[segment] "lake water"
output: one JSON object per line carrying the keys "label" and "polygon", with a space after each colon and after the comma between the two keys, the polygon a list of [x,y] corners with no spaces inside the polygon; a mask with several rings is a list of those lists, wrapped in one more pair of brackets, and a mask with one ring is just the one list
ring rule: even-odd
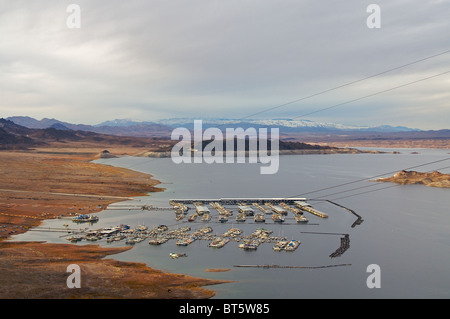
{"label": "lake water", "polygon": [[[260,164],[175,164],[169,159],[139,158],[128,157],[97,160],[97,163],[123,167],[151,174],[162,183],[166,191],[139,198],[126,203],[169,207],[168,201],[175,198],[288,197],[299,195],[306,197],[315,208],[328,214],[329,218],[325,220],[307,213],[309,224],[274,225],[269,216],[267,224],[233,223],[234,215],[226,224],[210,223],[215,233],[221,234],[232,227],[239,227],[247,236],[261,226],[273,231],[273,235],[280,235],[302,242],[295,252],[274,252],[270,243],[260,245],[256,251],[245,251],[238,248],[238,243],[232,241],[219,250],[207,247],[208,241],[197,241],[186,247],[180,247],[172,240],[160,246],[150,246],[147,241],[136,244],[130,251],[109,257],[119,260],[144,262],[157,269],[199,277],[230,280],[236,282],[209,287],[217,292],[217,298],[450,298],[450,190],[416,185],[389,187],[395,184],[364,181],[313,193],[309,192],[384,174],[426,163],[450,157],[448,150],[413,150],[399,150],[401,154],[296,155],[280,156],[280,169],[275,175],[259,175]],[[90,228],[94,229],[123,223],[133,226],[144,224],[150,228],[161,224],[190,226],[194,230],[206,225],[200,222],[188,223],[176,222],[172,211],[109,210],[98,214],[101,220]],[[241,264],[275,264],[285,266],[322,266],[346,264],[351,266],[318,269],[287,269],[237,268],[232,266]],[[41,240],[68,243],[62,233],[30,232],[14,237],[14,240]],[[328,256],[340,246],[340,235],[310,234],[304,232],[315,232],[349,234],[350,248],[341,256],[334,259]],[[368,276],[367,267],[372,264],[380,265],[380,288],[369,289],[366,283]],[[356,217],[346,210],[323,201],[313,201],[324,198],[332,200],[353,210],[363,218],[364,222],[352,228]],[[429,171],[450,165],[450,160],[418,168],[419,171]],[[46,221],[43,227],[62,227],[63,220]],[[169,257],[169,252],[185,252],[189,257],[174,259]],[[208,268],[228,268],[232,271],[218,273],[204,272]],[[103,245],[120,246],[125,242],[111,243],[99,242]],[[364,191],[368,193],[347,197]],[[450,173],[448,168],[440,172]]]}

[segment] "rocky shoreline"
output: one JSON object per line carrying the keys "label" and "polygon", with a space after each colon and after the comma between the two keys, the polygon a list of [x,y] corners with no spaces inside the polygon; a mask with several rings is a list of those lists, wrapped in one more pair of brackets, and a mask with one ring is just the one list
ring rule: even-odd
{"label": "rocky shoreline", "polygon": [[419,184],[432,187],[446,188],[450,188],[450,174],[444,174],[436,171],[429,173],[424,172],[408,171],[403,170],[397,173],[391,177],[384,178],[380,178],[374,181],[381,182],[391,182],[404,185],[413,184]]}

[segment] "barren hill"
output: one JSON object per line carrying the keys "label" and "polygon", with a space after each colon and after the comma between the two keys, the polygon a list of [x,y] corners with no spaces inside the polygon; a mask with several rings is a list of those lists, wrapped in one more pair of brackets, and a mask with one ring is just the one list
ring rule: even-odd
{"label": "barren hill", "polygon": [[437,171],[430,173],[425,173],[413,171],[406,171],[404,170],[398,173],[397,173],[391,177],[378,179],[375,181],[382,182],[392,182],[402,184],[421,184],[433,187],[450,188],[450,174],[444,174]]}

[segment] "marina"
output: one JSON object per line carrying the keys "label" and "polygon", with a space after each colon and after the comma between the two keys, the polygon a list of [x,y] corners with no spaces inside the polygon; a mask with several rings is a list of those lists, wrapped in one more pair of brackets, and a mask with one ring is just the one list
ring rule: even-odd
{"label": "marina", "polygon": [[[444,258],[442,254],[416,242],[413,234],[422,235],[426,230],[428,244],[434,243],[439,249],[448,252],[441,226],[448,219],[444,213],[449,201],[445,191],[415,186],[395,187],[390,191],[379,191],[374,198],[366,195],[340,199],[344,194],[326,198],[326,194],[340,191],[334,189],[320,193],[294,197],[311,205],[313,209],[327,214],[329,218],[322,218],[296,206],[293,200],[285,199],[286,195],[301,194],[397,169],[400,157],[405,166],[413,166],[439,157],[426,153],[427,159],[406,155],[357,155],[353,156],[331,155],[326,157],[308,156],[296,157],[288,155],[281,158],[280,172],[269,181],[265,176],[254,176],[246,164],[229,169],[226,165],[194,165],[188,172],[166,160],[156,161],[148,169],[149,173],[159,172],[154,177],[175,183],[167,185],[167,191],[153,194],[141,203],[164,207],[169,206],[169,200],[188,199],[183,204],[189,209],[184,218],[177,221],[174,211],[138,210],[131,212],[137,216],[127,221],[127,212],[111,221],[112,225],[125,221],[136,224],[144,218],[147,224],[158,223],[169,225],[170,230],[189,225],[193,230],[210,225],[213,229],[211,241],[200,238],[188,246],[175,246],[176,240],[169,240],[161,246],[150,247],[147,243],[150,239],[134,245],[130,251],[122,254],[124,260],[139,260],[157,268],[197,276],[205,276],[204,268],[231,268],[235,271],[213,275],[221,278],[239,281],[235,284],[217,287],[218,298],[247,298],[251,296],[270,298],[274,296],[273,287],[283,287],[276,296],[281,298],[340,297],[356,296],[369,297],[373,295],[373,290],[369,291],[359,277],[353,275],[356,270],[361,270],[366,279],[365,268],[372,263],[384,263],[383,271],[396,271],[390,262],[398,259],[398,263],[411,265],[418,274],[423,267],[427,270],[427,260]],[[256,250],[245,250],[238,247],[244,241],[231,240],[221,248],[207,247],[216,236],[221,237],[231,228],[240,228],[247,237],[260,226],[274,231],[272,235],[301,241],[300,246],[293,252],[272,250],[277,242],[260,244]],[[256,223],[253,216],[247,216],[244,222],[237,222],[238,202],[243,202],[254,210],[254,215],[261,212],[265,215],[266,223]],[[187,223],[188,216],[195,212],[192,202],[204,199],[202,203],[210,210],[211,221],[207,222],[198,217],[195,221]],[[288,213],[283,223],[274,223],[271,217],[273,212],[265,203],[272,203],[286,209]],[[224,224],[218,221],[219,212],[208,204],[216,201],[225,208],[234,212]],[[448,280],[444,280],[445,284],[439,284],[447,270],[439,266],[437,272],[440,277],[428,286],[425,279],[420,282],[422,287],[448,287]],[[341,245],[341,238],[350,233],[350,247],[339,257],[329,258]],[[323,200],[329,200],[353,210],[365,220],[361,226],[350,227],[359,216]],[[282,203],[298,209],[309,223],[296,223],[293,211],[284,207]],[[399,285],[413,289],[409,276],[397,272]],[[377,294],[384,296],[398,295],[394,288],[385,285]],[[108,160],[107,163],[133,165],[143,159]],[[325,268],[282,268],[288,266],[313,267],[346,263],[353,266]],[[279,265],[279,268],[234,268],[233,265]],[[440,200],[439,209],[427,210],[430,205],[421,199]],[[169,252],[189,254],[187,258],[170,259]],[[421,229],[412,228],[404,222],[405,218],[421,225]],[[395,225],[405,225],[405,231],[391,232]],[[421,249],[410,249],[412,240]],[[361,183],[361,187],[374,184],[368,181]],[[394,213],[388,208],[392,206],[400,209]],[[303,233],[308,231],[322,233],[315,235]],[[299,289],[299,287],[317,287],[317,289]],[[278,190],[271,189],[271,185],[277,185]],[[335,233],[340,235],[331,236],[324,233]],[[385,208],[381,203],[390,203]],[[264,212],[253,202],[264,208]],[[427,258],[415,259],[419,255]],[[433,296],[443,296],[439,292]],[[336,172],[336,166],[342,168]],[[298,271],[316,269],[316,271]]]}
{"label": "marina", "polygon": [[[288,239],[280,233],[278,236],[274,236],[272,230],[259,226],[263,225],[281,227],[305,224],[310,220],[303,216],[303,211],[296,203],[296,199],[260,198],[228,198],[224,199],[196,199],[186,200],[170,199],[168,207],[151,204],[133,206],[124,204],[120,206],[125,210],[132,207],[141,208],[142,211],[157,211],[161,214],[172,211],[175,216],[174,222],[149,227],[143,224],[133,226],[124,223],[114,226],[94,228],[94,224],[100,220],[97,215],[78,214],[70,219],[77,224],[88,223],[90,227],[76,229],[64,223],[62,228],[53,227],[48,229],[38,228],[33,230],[47,232],[59,232],[67,234],[59,237],[75,244],[94,242],[109,244],[121,244],[133,247],[143,242],[148,244],[148,248],[167,245],[181,249],[185,249],[197,242],[207,248],[220,249],[231,243],[236,243],[236,247],[243,251],[254,252],[262,245],[270,244],[273,251],[278,252],[295,252],[301,244],[300,240],[292,238]],[[343,241],[341,247],[332,254],[333,258],[342,255],[348,248]],[[235,227],[234,223],[243,225],[245,230]],[[301,198],[302,204],[306,203],[306,199]],[[217,224],[220,230],[215,232],[216,227]],[[232,224],[227,228],[223,229],[228,224]],[[172,258],[178,259],[174,254]],[[272,218],[266,218],[268,214]],[[312,209],[308,203],[308,208]]]}
{"label": "marina", "polygon": [[187,246],[198,240],[209,241],[208,247],[217,248],[221,248],[231,241],[239,243],[238,247],[247,250],[256,250],[259,245],[266,243],[274,243],[278,245],[281,242],[287,242],[283,249],[287,251],[294,251],[301,243],[295,240],[287,241],[286,237],[278,236],[272,236],[272,231],[264,228],[258,228],[249,235],[245,235],[241,229],[233,227],[222,234],[213,234],[213,227],[206,226],[193,230],[189,227],[170,227],[166,225],[160,225],[152,229],[142,225],[136,227],[132,227],[122,224],[117,226],[93,230],[83,230],[81,229],[77,231],[71,230],[72,234],[65,239],[73,243],[77,243],[84,240],[89,241],[95,241],[104,240],[108,243],[118,242],[122,241],[127,245],[134,245],[148,239],[149,246],[158,246],[166,243],[171,240],[175,240],[175,246]]}
{"label": "marina", "polygon": [[[65,223],[63,228],[37,228],[33,231],[54,232],[60,232],[68,234],[60,236],[73,243],[103,241],[108,244],[121,242],[130,247],[145,241],[151,246],[161,246],[172,240],[177,247],[186,247],[197,241],[208,241],[207,247],[216,248],[221,248],[230,242],[236,242],[238,248],[248,251],[256,251],[261,244],[273,243],[273,251],[296,251],[302,242],[293,239],[289,240],[283,236],[272,236],[272,230],[259,227],[247,235],[240,229],[233,226],[221,234],[215,232],[211,226],[216,223],[225,224],[232,222],[259,225],[263,224],[284,225],[306,224],[309,220],[303,216],[303,211],[316,211],[303,198],[300,205],[298,199],[257,198],[245,199],[241,198],[233,199],[227,198],[225,199],[202,199],[180,200],[173,199],[169,201],[170,209],[175,213],[175,224],[171,225],[162,224],[150,228],[142,224],[134,227],[127,224],[122,224],[95,229],[87,227],[78,229],[71,228]],[[88,222],[91,227],[100,219],[95,215],[80,214],[72,218],[72,222],[79,224]],[[338,249],[329,257],[337,257],[343,254],[349,247],[349,238],[344,236]],[[144,210],[156,210],[165,211],[168,207],[159,207],[151,205],[143,205]],[[272,223],[267,221],[265,214],[271,214]],[[185,223],[204,226],[195,227],[185,226]],[[294,220],[296,223],[285,223],[286,219]],[[122,205],[124,209],[130,206]],[[208,209],[208,204],[213,210]],[[234,215],[233,220],[229,218]],[[291,213],[292,217],[287,216]],[[246,222],[248,218],[252,219]]]}
{"label": "marina", "polygon": [[[127,223],[132,229],[141,224],[148,225],[147,233],[162,225],[166,225],[168,230],[156,233],[138,244],[126,245],[124,238],[107,244],[105,236],[94,243],[104,247],[118,247],[129,246],[128,250],[115,256],[118,260],[143,262],[154,268],[195,276],[207,276],[203,269],[210,268],[231,268],[235,271],[213,275],[219,278],[237,281],[230,285],[218,286],[216,291],[219,298],[247,298],[251,296],[270,298],[275,295],[270,291],[274,287],[283,287],[276,296],[281,298],[300,297],[372,297],[373,291],[366,292],[365,282],[353,276],[355,270],[361,270],[364,276],[367,265],[376,262],[384,265],[385,275],[389,271],[396,272],[398,284],[411,290],[418,286],[410,284],[410,274],[404,276],[390,265],[393,260],[409,265],[418,273],[427,268],[428,260],[441,260],[449,249],[442,231],[442,224],[448,222],[445,212],[450,202],[445,191],[416,186],[397,187],[387,192],[378,192],[376,198],[363,196],[344,199],[329,197],[331,201],[352,210],[364,218],[364,223],[354,228],[350,227],[358,217],[349,211],[324,200],[326,193],[321,193],[304,201],[317,210],[327,214],[329,218],[322,218],[302,210],[289,200],[271,201],[289,212],[284,223],[274,223],[271,217],[273,211],[264,204],[271,198],[316,190],[397,168],[399,155],[375,156],[348,157],[331,155],[330,157],[284,157],[280,172],[271,182],[279,186],[277,193],[269,187],[265,178],[255,178],[244,164],[236,174],[226,166],[220,166],[221,173],[216,172],[218,167],[207,166],[194,166],[187,172],[171,163],[170,159],[152,162],[148,169],[149,174],[158,170],[156,177],[174,184],[163,184],[167,190],[120,204],[124,207],[152,205],[150,210],[109,210],[96,214],[101,219],[93,225],[73,223],[70,219],[45,221],[41,226],[20,236],[15,240],[44,241],[69,244],[65,237],[83,235],[77,228],[99,229]],[[271,236],[302,241],[300,245],[294,252],[273,250],[278,241],[261,243],[255,250],[245,250],[238,247],[243,242],[240,237],[249,237],[258,227],[273,230]],[[447,270],[443,265],[436,268],[422,280],[418,278],[424,296],[444,296],[440,293],[426,294],[436,287],[443,291],[448,285]],[[255,204],[254,198],[263,198],[256,203],[265,209],[265,223],[256,223],[253,216],[246,217],[245,222],[237,222],[238,204],[248,194],[245,204],[254,210],[255,215],[263,211]],[[176,246],[179,237],[187,236],[205,226],[209,226],[214,230],[187,246]],[[229,204],[223,201],[218,204],[234,212],[225,224],[218,221],[219,212],[208,204],[222,198],[236,198]],[[206,199],[203,203],[210,211],[210,221],[202,220],[206,213],[192,222],[187,221],[188,217],[196,212],[191,200]],[[217,237],[222,238],[232,228],[241,229],[240,235],[230,232],[230,241],[220,248],[207,246]],[[354,266],[326,268],[303,272],[284,267],[333,265],[346,263]],[[108,164],[127,167],[139,163],[142,159],[127,158],[103,161]],[[186,209],[178,209],[183,218],[176,221],[176,211],[168,200],[190,198],[192,203],[173,203],[185,205]],[[341,247],[341,238],[349,233],[350,246],[341,256],[329,257]],[[297,223],[292,210],[286,208],[282,203],[298,209],[309,219],[308,223]],[[420,164],[419,157],[404,155],[402,160],[410,166]],[[397,291],[385,285],[380,291],[381,296],[397,296]],[[233,265],[280,265],[278,267],[233,268]],[[430,210],[429,201],[437,199],[446,204]],[[184,227],[191,227],[187,234],[171,235],[172,231],[179,231]],[[170,259],[170,252],[178,254],[186,253],[189,257]],[[79,238],[75,245],[92,244],[87,239]],[[336,172],[335,165],[342,167],[343,173]],[[410,220],[422,228],[411,228]],[[423,243],[415,240],[418,236],[427,240]],[[236,183],[237,176],[248,182]],[[434,275],[433,286],[426,283]],[[212,178],[197,179],[201,174]],[[366,181],[361,186],[370,185],[374,182]],[[382,207],[380,203],[389,203],[388,207]],[[298,287],[318,287],[303,290]],[[169,207],[170,211],[155,209]],[[400,225],[404,225],[404,230],[396,229]],[[67,229],[63,227],[64,222],[70,225]],[[420,246],[412,247],[411,241]],[[399,209],[392,212],[391,206]],[[155,246],[149,243],[155,239]],[[368,160],[371,169],[367,170]],[[432,245],[437,248],[428,249]]]}
{"label": "marina", "polygon": [[[285,223],[288,213],[292,213],[293,220],[298,224],[306,224],[310,220],[304,216],[303,212],[308,212],[321,218],[328,218],[328,215],[315,209],[308,203],[306,198],[291,198],[287,199],[275,198],[238,198],[234,199],[228,198],[223,199],[170,199],[170,205],[174,206],[175,220],[180,221],[185,217],[185,213],[191,209],[195,209],[196,213],[191,214],[188,219],[189,223],[196,221],[198,216],[202,216],[201,222],[210,222],[212,213],[205,205],[208,204],[217,211],[218,215],[216,220],[221,223],[227,223],[230,219],[229,217],[235,214],[234,221],[240,223],[245,223],[248,217],[253,217],[254,223],[266,223],[266,219],[265,214],[270,215],[273,222],[278,224]],[[182,212],[180,211],[179,207],[183,207]],[[287,225],[292,223],[286,223]]]}

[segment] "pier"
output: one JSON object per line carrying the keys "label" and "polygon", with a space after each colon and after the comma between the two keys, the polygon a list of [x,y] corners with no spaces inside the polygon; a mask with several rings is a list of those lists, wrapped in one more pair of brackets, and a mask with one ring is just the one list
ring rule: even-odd
{"label": "pier", "polygon": [[351,226],[353,229],[356,225],[360,225],[364,221],[360,215],[359,215],[354,211],[353,210],[346,207],[330,200],[325,200],[328,202],[334,205],[342,208],[348,211],[357,217],[357,219]]}
{"label": "pier", "polygon": [[244,203],[249,205],[254,203],[261,204],[269,203],[276,204],[282,203],[282,202],[293,205],[295,201],[299,201],[306,202],[307,198],[222,198],[218,199],[171,199],[169,203],[195,204],[193,203],[196,202],[207,204],[211,202],[215,202],[219,203],[223,205],[239,205],[239,203]]}
{"label": "pier", "polygon": [[312,208],[310,204],[308,204],[304,201],[295,201],[294,204],[300,209],[304,211],[308,212],[321,218],[328,218],[328,215],[324,213]]}
{"label": "pier", "polygon": [[121,205],[123,206],[113,205],[115,206],[110,206],[105,210],[140,210],[145,211],[143,210],[154,211],[170,211],[179,209],[179,208],[174,206],[168,207],[156,207],[152,205],[136,205],[132,206],[128,205]]}
{"label": "pier", "polygon": [[339,248],[328,257],[333,258],[339,257],[345,253],[349,248],[350,246],[350,242],[349,235],[347,234],[342,237],[341,239],[341,243]]}
{"label": "pier", "polygon": [[[200,220],[203,222],[211,222],[211,213],[206,207],[208,204],[219,213],[218,222],[225,223],[229,221],[229,217],[233,215],[233,210],[238,212],[234,218],[236,222],[241,223],[246,222],[249,216],[254,216],[254,221],[258,223],[266,223],[266,219],[263,214],[271,214],[274,223],[286,225],[292,225],[292,223],[285,223],[285,218],[281,216],[287,216],[289,211],[293,214],[293,218],[297,224],[306,224],[310,222],[303,214],[304,211],[308,211],[322,218],[327,218],[327,215],[312,208],[310,204],[306,203],[306,198],[222,198],[218,199],[171,199],[169,202],[173,208],[182,206],[186,208],[182,211],[175,209],[176,220],[180,221],[186,217],[186,211],[190,208],[186,205],[194,205],[196,213],[190,215],[188,221],[193,222]],[[262,213],[255,213],[254,209],[258,210]],[[312,223],[308,225],[318,225]],[[302,209],[299,208],[299,202]],[[202,217],[197,219],[198,215]],[[232,207],[225,207],[225,205],[230,206]]]}
{"label": "pier", "polygon": [[311,234],[328,235],[332,235],[343,236],[340,240],[340,247],[335,251],[329,255],[330,258],[334,258],[342,256],[349,248],[350,246],[350,239],[349,234],[334,233],[314,232],[302,232],[300,233]]}
{"label": "pier", "polygon": [[271,268],[292,269],[323,269],[328,268],[339,267],[352,266],[352,264],[338,264],[334,265],[314,266],[291,266],[285,265],[287,266],[277,265],[270,265],[266,264],[268,265],[235,265],[232,267],[243,268],[264,268],[266,269]]}

